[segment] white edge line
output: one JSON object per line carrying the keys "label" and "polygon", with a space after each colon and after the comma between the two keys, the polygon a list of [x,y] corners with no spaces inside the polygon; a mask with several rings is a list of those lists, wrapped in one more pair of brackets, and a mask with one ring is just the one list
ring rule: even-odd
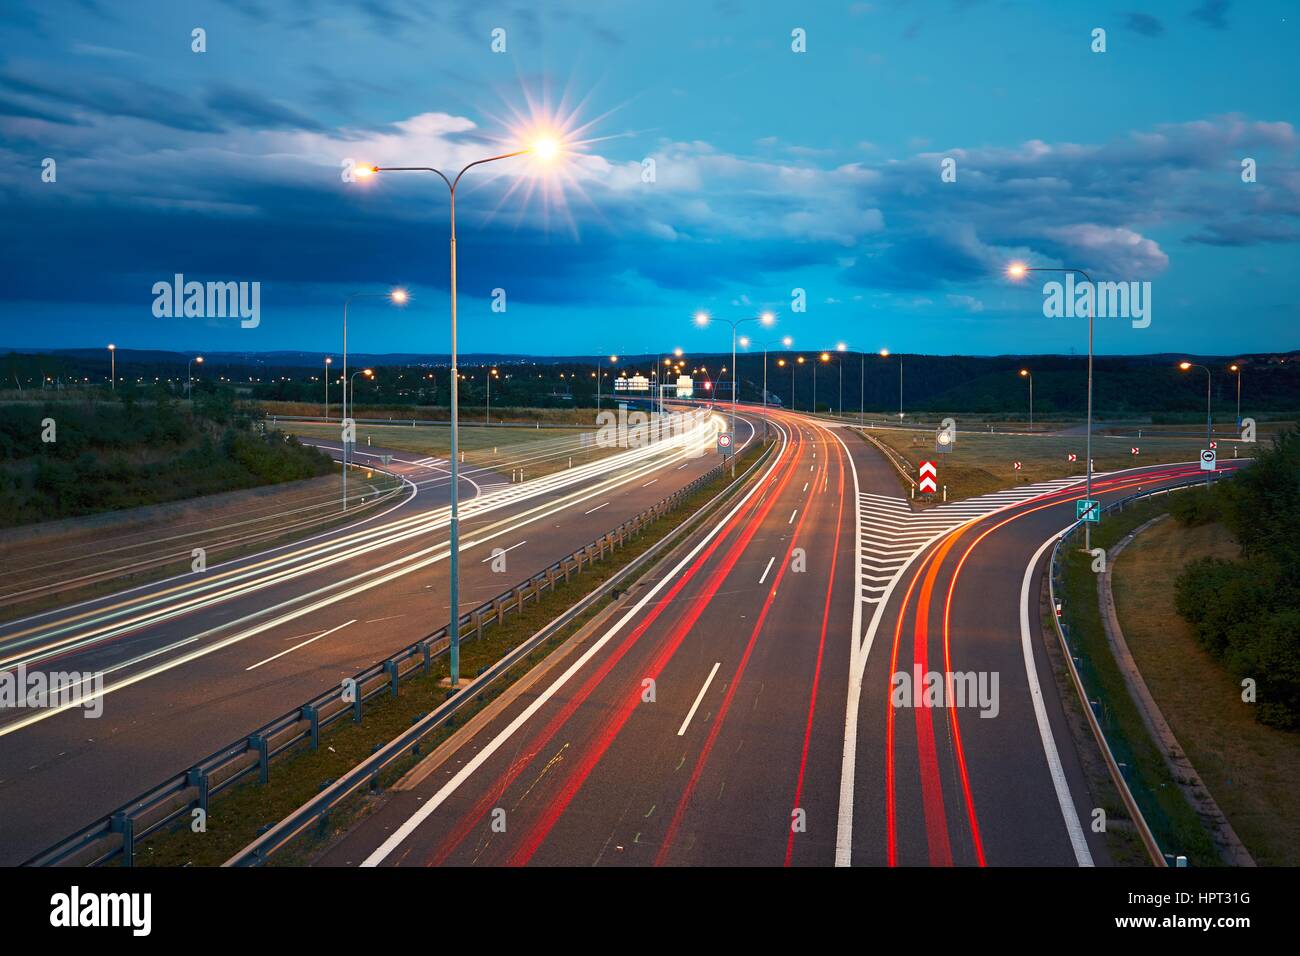
{"label": "white edge line", "polygon": [[245,668],[246,672],[262,666],[325,637],[351,624],[356,623],[355,618],[321,633],[274,655]]}

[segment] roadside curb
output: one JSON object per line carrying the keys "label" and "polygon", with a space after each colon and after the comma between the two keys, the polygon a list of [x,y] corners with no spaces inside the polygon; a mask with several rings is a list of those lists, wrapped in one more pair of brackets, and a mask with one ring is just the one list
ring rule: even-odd
{"label": "roadside curb", "polygon": [[1111,549],[1107,556],[1106,570],[1099,576],[1097,588],[1103,626],[1113,655],[1120,669],[1131,698],[1137,706],[1148,732],[1158,747],[1172,776],[1208,830],[1224,863],[1233,866],[1256,866],[1255,860],[1240,840],[1185,753],[1154,699],[1132,656],[1118,620],[1112,586],[1112,574],[1117,558],[1136,536],[1169,516],[1163,513],[1147,521],[1129,533]]}

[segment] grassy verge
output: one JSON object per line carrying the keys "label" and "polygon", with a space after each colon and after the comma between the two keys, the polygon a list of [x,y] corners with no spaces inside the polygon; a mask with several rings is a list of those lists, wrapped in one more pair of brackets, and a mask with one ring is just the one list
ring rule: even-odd
{"label": "grassy verge", "polygon": [[[1185,854],[1193,866],[1214,866],[1221,862],[1213,843],[1169,772],[1159,749],[1149,736],[1137,706],[1130,697],[1122,673],[1111,652],[1104,632],[1097,590],[1097,576],[1091,569],[1092,556],[1081,550],[1081,538],[1072,539],[1073,550],[1063,552],[1063,584],[1058,595],[1063,604],[1063,619],[1088,697],[1099,704],[1098,719],[1128,783],[1161,848],[1167,853]],[[1164,496],[1139,503],[1118,514],[1107,515],[1092,534],[1093,547],[1110,548],[1130,531],[1168,508]]]}
{"label": "grassy verge", "polygon": [[[935,454],[934,433],[876,428],[867,432],[901,454],[916,467],[923,459],[937,462],[940,484],[947,486],[948,501],[971,497],[1024,484],[1082,475],[1085,469],[1085,436],[991,434],[962,429],[959,421],[956,447],[951,453]],[[1145,435],[1141,440],[1095,434],[1093,442],[1094,471],[1110,471],[1147,465],[1196,460],[1204,439]],[[1220,456],[1231,460],[1235,444],[1220,443]],[[1137,457],[1130,453],[1134,445],[1141,450]],[[1068,461],[1069,454],[1077,454],[1077,462]],[[1018,471],[1013,464],[1018,461],[1022,464]]]}
{"label": "grassy verge", "polygon": [[298,483],[207,496],[143,508],[0,531],[0,564],[11,568],[0,590],[0,622],[192,571],[192,547],[204,547],[209,566],[291,543],[373,515],[376,508],[400,499],[379,497],[400,488],[400,482],[382,473],[362,471],[350,488],[353,507],[347,514],[338,509],[338,478],[317,478]]}
{"label": "grassy verge", "polygon": [[1143,677],[1184,751],[1246,847],[1261,865],[1300,865],[1300,736],[1257,723],[1249,705],[1242,703],[1240,687],[1223,665],[1201,646],[1174,608],[1174,580],[1190,560],[1204,556],[1236,559],[1239,551],[1228,530],[1216,523],[1188,528],[1167,520],[1144,532],[1124,551],[1114,569],[1115,604],[1128,643]]}
{"label": "grassy verge", "polygon": [[[448,675],[446,658],[435,659],[428,674],[414,677],[402,684],[400,697],[379,697],[367,704],[362,724],[341,721],[322,733],[320,750],[312,751],[305,746],[271,765],[269,786],[248,782],[217,798],[211,807],[206,833],[192,833],[186,820],[137,847],[137,865],[182,866],[217,866],[253,839],[266,826],[281,819],[385,743],[397,736],[447,698],[449,692],[438,684]],[[541,600],[506,618],[505,623],[484,628],[482,638],[464,641],[461,650],[462,673],[479,674],[673,530],[720,491],[730,479],[725,473],[688,495],[671,514],[659,518],[650,529],[580,575],[545,592]],[[396,763],[380,779],[380,787],[389,786],[609,603],[607,597],[496,681],[422,742],[419,751]],[[367,797],[359,793],[332,814],[327,828],[299,838],[298,845],[277,860],[283,864],[301,863],[366,807]],[[739,457],[738,473],[752,462],[760,451],[756,448]]]}
{"label": "grassy verge", "polygon": [[[595,407],[552,408],[497,406],[494,401],[490,418],[494,424],[504,422],[525,424],[531,426],[535,423],[565,425],[592,429],[596,413]],[[353,413],[354,419],[391,418],[398,421],[449,421],[449,409],[444,406],[381,405],[358,404]],[[322,416],[326,412],[322,403],[269,400],[256,400],[255,404],[269,415],[308,417]],[[474,424],[483,419],[483,409],[462,404],[461,425]],[[336,420],[339,414],[338,393],[328,411]],[[602,408],[617,407],[616,402],[607,399]]]}
{"label": "grassy verge", "polygon": [[[462,425],[459,432],[459,445],[466,465],[505,472],[521,466],[527,479],[539,477],[596,460],[623,449],[581,445],[581,436],[593,429],[539,429],[524,427],[473,428]],[[370,443],[377,447],[389,448],[422,456],[447,456],[450,452],[450,427],[445,425],[373,425],[357,424],[357,451],[365,451]],[[306,441],[339,439],[338,425],[279,422],[277,427]]]}

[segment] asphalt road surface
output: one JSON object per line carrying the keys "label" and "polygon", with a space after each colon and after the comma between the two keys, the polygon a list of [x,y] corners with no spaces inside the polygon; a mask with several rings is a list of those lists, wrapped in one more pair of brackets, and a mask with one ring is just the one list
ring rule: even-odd
{"label": "asphalt road surface", "polygon": [[[583,636],[567,657],[460,739],[453,752],[438,751],[322,857],[324,865],[1090,865],[1107,862],[1087,826],[1091,805],[1040,642],[1039,585],[1045,546],[1073,521],[1082,480],[1056,481],[921,510],[903,498],[896,478],[875,451],[841,428],[775,411],[782,449],[746,496],[681,547],[668,567],[614,618]],[[1105,500],[1182,479],[1197,467],[1159,467],[1094,477],[1094,496]],[[946,697],[928,707],[897,695],[933,670]]]}
{"label": "asphalt road surface", "polygon": [[[447,462],[394,451],[390,468],[408,486],[400,499],[372,517],[295,543],[188,574],[7,623],[0,630],[0,669],[106,675],[102,717],[87,719],[85,707],[7,708],[0,712],[0,864],[16,864],[332,685],[427,635],[447,621]],[[512,484],[509,475],[466,469],[461,490],[461,611],[467,611],[587,543],[717,465],[713,437],[722,417],[708,412],[685,446],[663,441],[530,481]],[[753,426],[746,419],[738,424],[737,444],[753,440]],[[492,550],[505,551],[506,571],[493,572]],[[380,455],[385,450],[360,448],[357,455]]]}

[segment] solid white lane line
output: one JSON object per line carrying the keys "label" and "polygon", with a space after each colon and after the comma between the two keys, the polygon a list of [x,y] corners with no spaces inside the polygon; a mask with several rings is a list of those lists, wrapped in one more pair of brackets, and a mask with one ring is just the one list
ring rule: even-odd
{"label": "solid white lane line", "polygon": [[585,512],[584,511],[584,515],[588,515],[595,512],[608,505],[610,503],[607,501]]}
{"label": "solid white lane line", "polygon": [[1030,623],[1029,595],[1034,570],[1043,553],[1056,542],[1062,530],[1042,543],[1030,560],[1024,572],[1020,596],[1020,617],[1021,645],[1034,712],[1045,756],[1068,836],[1079,867],[1092,867],[1094,863],[1078,817],[1048,719],[1034,660]]}
{"label": "solid white lane line", "polygon": [[648,482],[644,485],[641,487],[648,487],[658,481],[658,477]]}
{"label": "solid white lane line", "polygon": [[759,580],[758,584],[762,585],[765,581],[773,565],[775,558],[774,554],[769,560],[762,575]]}
{"label": "solid white lane line", "polygon": [[245,668],[246,671],[250,671],[286,655],[300,648],[308,645],[353,623],[356,623],[355,618],[323,632],[316,636],[293,646],[285,650]]}
{"label": "solid white lane line", "polygon": [[694,702],[677,733],[677,736],[683,736],[690,722],[703,699],[707,690],[710,685],[720,666],[720,661],[715,663]]}
{"label": "solid white lane line", "polygon": [[793,510],[790,517],[787,523],[789,524],[793,523],[793,521],[797,513],[798,509],[797,508]]}
{"label": "solid white lane line", "polygon": [[803,487],[802,491],[805,492],[808,490],[809,484],[807,481]]}
{"label": "solid white lane line", "polygon": [[[359,865],[369,868],[378,865],[448,799],[451,794],[544,706],[583,668],[602,650],[627,623],[639,614],[719,534],[721,530],[755,495],[758,484],[743,495],[740,499],[679,562],[646,593],[551,684],[486,745],[481,748],[434,794],[427,800]],[[783,433],[781,449],[766,470],[760,484],[774,473],[790,441]]]}
{"label": "solid white lane line", "polygon": [[[485,563],[507,552],[527,543],[526,539],[507,548],[499,549],[493,549],[493,552],[479,562]],[[464,550],[463,546],[460,550]]]}

